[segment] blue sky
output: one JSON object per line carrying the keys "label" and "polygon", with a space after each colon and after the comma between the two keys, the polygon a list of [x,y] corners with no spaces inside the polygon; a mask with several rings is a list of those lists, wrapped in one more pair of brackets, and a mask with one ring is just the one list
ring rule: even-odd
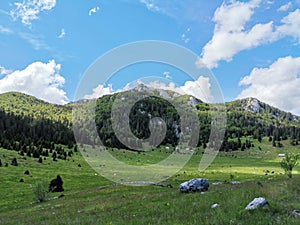
{"label": "blue sky", "polygon": [[[76,89],[89,66],[99,57],[114,48],[132,42],[146,40],[158,40],[172,42],[187,48],[199,56],[198,63],[204,63],[213,73],[219,83],[226,101],[247,97],[255,97],[272,105],[300,115],[300,1],[252,0],[243,1],[165,0],[75,0],[8,0],[0,2],[0,93],[11,91],[20,91],[48,101],[60,104],[74,100]],[[142,65],[136,65],[125,69],[106,82],[95,84],[87,96],[96,97],[124,89],[127,83],[148,76],[157,76],[172,80],[189,94],[194,90],[196,97],[202,97],[196,90],[195,82],[199,85],[206,96],[210,94],[210,80],[202,77],[192,82],[180,71],[167,65],[146,63]]]}

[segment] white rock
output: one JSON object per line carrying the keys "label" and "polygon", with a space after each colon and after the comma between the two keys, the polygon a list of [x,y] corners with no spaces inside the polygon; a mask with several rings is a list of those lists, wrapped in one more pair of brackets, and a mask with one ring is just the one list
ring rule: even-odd
{"label": "white rock", "polygon": [[198,191],[202,192],[207,191],[209,187],[209,183],[207,179],[201,178],[195,178],[188,181],[187,181],[181,184],[180,187],[179,186],[181,192]]}
{"label": "white rock", "polygon": [[218,203],[216,203],[212,205],[211,208],[216,208],[220,206]]}
{"label": "white rock", "polygon": [[261,197],[257,198],[256,198],[251,202],[249,203],[245,209],[247,210],[251,210],[255,209],[259,207],[264,207],[268,205],[268,203],[265,198]]}
{"label": "white rock", "polygon": [[223,182],[216,182],[212,183],[212,185],[217,185],[225,183]]}
{"label": "white rock", "polygon": [[233,182],[229,182],[234,185],[237,184],[241,184],[241,182],[237,181],[231,181]]}
{"label": "white rock", "polygon": [[298,210],[294,210],[290,213],[292,213],[292,215],[296,216],[300,216],[300,211]]}

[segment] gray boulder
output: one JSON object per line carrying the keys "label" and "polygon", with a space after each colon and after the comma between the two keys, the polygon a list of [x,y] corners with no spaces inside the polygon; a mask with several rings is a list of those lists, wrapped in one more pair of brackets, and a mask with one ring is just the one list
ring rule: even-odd
{"label": "gray boulder", "polygon": [[257,198],[254,199],[254,200],[249,203],[245,209],[247,210],[251,210],[255,209],[259,207],[264,207],[268,206],[268,203],[265,198],[261,197]]}
{"label": "gray boulder", "polygon": [[300,211],[298,210],[294,210],[290,213],[292,213],[292,215],[296,216],[300,216]]}
{"label": "gray boulder", "polygon": [[181,184],[180,187],[180,191],[182,192],[197,191],[204,192],[202,191],[207,191],[209,187],[209,183],[207,179],[199,178],[195,178],[188,181],[187,181]]}

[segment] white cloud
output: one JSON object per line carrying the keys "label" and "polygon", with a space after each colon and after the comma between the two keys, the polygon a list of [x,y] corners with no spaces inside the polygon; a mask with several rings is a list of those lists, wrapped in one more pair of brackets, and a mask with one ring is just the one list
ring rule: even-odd
{"label": "white cloud", "polygon": [[[174,82],[167,83],[157,80],[147,83],[146,85],[151,87],[155,89],[170,90],[182,95],[186,94],[191,95],[206,102],[213,102],[214,99],[211,93],[211,88],[210,79],[207,77],[200,76],[198,80],[196,81],[187,81],[181,86],[176,86]],[[97,86],[97,87],[93,89],[93,93],[89,95],[85,95],[83,99],[95,99],[101,97],[105,95],[116,93],[124,91],[127,91],[134,87],[131,82],[130,84],[125,85],[124,89],[113,90],[112,85],[110,84],[106,86],[105,86],[101,84]],[[136,84],[144,83],[142,81],[137,81]]]}
{"label": "white cloud", "polygon": [[211,94],[211,88],[210,79],[207,77],[200,76],[198,80],[196,81],[186,81],[184,85],[180,87],[186,94],[193,95],[193,96],[206,102],[212,102],[213,98],[213,97]]}
{"label": "white cloud", "polygon": [[98,7],[99,6],[95,7],[89,10],[88,16],[89,15],[90,16],[95,13],[99,11],[101,9]]}
{"label": "white cloud", "polygon": [[300,43],[300,28],[299,30],[300,24],[300,9],[296,9],[295,11],[291,12],[285,17],[280,21],[284,24],[276,28],[278,32],[282,37],[287,36],[291,36],[298,40],[299,45]]}
{"label": "white cloud", "polygon": [[[260,4],[261,0],[252,0],[248,2],[231,1],[227,4],[223,3],[215,12],[213,19],[215,26],[214,33],[212,39],[206,44],[202,50],[201,56],[197,63],[200,66],[206,66],[210,68],[218,67],[218,63],[221,61],[231,61],[234,55],[241,51],[253,48],[265,44],[274,42],[282,38],[290,36],[294,38],[300,43],[300,9],[296,9],[295,11],[291,12],[285,17],[281,19],[281,25],[274,26],[273,21],[264,24],[258,23],[246,30],[246,25],[250,20],[255,10]],[[289,3],[279,8],[288,10],[292,5]]]}
{"label": "white cloud", "polygon": [[147,8],[148,10],[155,11],[160,11],[160,8],[155,4],[153,0],[140,0],[140,3],[144,4]]}
{"label": "white cloud", "polygon": [[64,28],[62,28],[60,33],[58,37],[60,39],[65,37],[66,33]]}
{"label": "white cloud", "polygon": [[190,40],[184,32],[181,36],[181,38],[184,42],[185,43],[187,44]]}
{"label": "white cloud", "polygon": [[38,36],[27,33],[24,33],[22,32],[18,34],[21,38],[25,40],[30,44],[31,44],[34,49],[37,50],[43,49],[48,50],[50,50],[50,47],[40,38]]}
{"label": "white cloud", "polygon": [[183,95],[184,94],[192,95],[193,96],[206,102],[213,102],[214,99],[211,93],[211,88],[210,79],[207,77],[200,76],[197,81],[187,81],[181,86],[176,86],[175,83],[171,82],[168,84],[158,81],[154,81],[149,84],[151,88],[152,87],[158,89],[166,90],[170,90]]}
{"label": "white cloud", "polygon": [[12,72],[12,70],[8,69],[7,69],[4,67],[0,65],[0,75],[4,75],[8,74]]}
{"label": "white cloud", "polygon": [[60,64],[56,64],[54,60],[50,60],[48,63],[36,62],[29,65],[23,70],[17,70],[6,75],[4,78],[0,79],[0,93],[12,91],[16,91],[35,96],[36,97],[49,102],[58,104],[62,104],[66,103],[68,99],[67,99],[65,91],[62,88],[65,82],[65,79],[59,73],[61,66]]}
{"label": "white cloud", "polygon": [[289,10],[292,6],[293,5],[292,2],[289,2],[283,5],[279,8],[278,9],[277,11],[285,11]]}
{"label": "white cloud", "polygon": [[7,34],[13,33],[12,32],[12,30],[8,28],[1,25],[0,26],[0,33]]}
{"label": "white cloud", "polygon": [[300,113],[300,104],[299,106],[300,98],[300,57],[296,58],[290,56],[284,58],[280,58],[267,68],[254,68],[249,75],[242,78],[239,84],[241,86],[248,86],[239,94],[238,98],[255,97],[263,101],[281,109],[292,112],[299,115]]}
{"label": "white cloud", "polygon": [[245,23],[249,21],[254,12],[254,9],[258,7],[261,1],[259,0],[252,0],[248,2],[231,1],[231,2],[232,3],[228,4],[223,3],[215,12],[214,16],[213,21],[216,22],[215,30],[219,31],[238,32],[242,31],[244,28]]}
{"label": "white cloud", "polygon": [[239,52],[246,49],[250,49],[259,45],[272,42],[278,39],[278,34],[275,30],[272,21],[265,24],[256,24],[248,30],[245,30],[246,23],[250,20],[255,8],[259,6],[261,0],[252,0],[248,2],[231,1],[230,4],[223,3],[215,12],[213,20],[216,24],[215,25],[214,33],[212,38],[204,47],[201,54],[201,58],[199,59],[198,64],[203,66],[203,64],[210,68],[218,67],[218,62],[222,60],[231,61],[233,56]]}
{"label": "white cloud", "polygon": [[114,93],[116,92],[114,91],[111,84],[107,86],[105,86],[101,84],[99,85],[95,88],[93,89],[93,93],[89,95],[86,95],[85,94],[84,99],[96,99],[102,97],[102,96]]}
{"label": "white cloud", "polygon": [[[39,34],[35,34],[23,32],[15,32],[12,30],[6,27],[4,27],[0,25],[0,33],[1,33],[9,35],[9,34],[16,35],[27,42],[36,50],[44,49],[47,50],[51,50],[50,46],[47,44]],[[65,33],[61,33],[59,37],[62,35],[65,35]],[[66,32],[63,30],[62,28],[62,32]]]}
{"label": "white cloud", "polygon": [[56,3],[56,0],[23,0],[23,2],[17,2],[13,4],[17,7],[15,9],[10,11],[10,15],[15,19],[16,19],[20,18],[23,24],[30,27],[33,20],[35,20],[39,19],[38,15],[39,13],[44,11],[48,11],[55,7]]}
{"label": "white cloud", "polygon": [[163,71],[163,75],[164,75],[166,79],[172,79],[171,75],[170,77],[170,72],[169,71],[165,71],[164,73]]}
{"label": "white cloud", "polygon": [[190,40],[189,36],[188,38],[188,33],[189,33],[191,29],[189,28],[187,28],[185,33],[182,34],[182,40],[185,41],[183,42],[187,44]]}
{"label": "white cloud", "polygon": [[2,9],[0,9],[0,13],[4,14],[5,15],[10,15],[10,13]]}

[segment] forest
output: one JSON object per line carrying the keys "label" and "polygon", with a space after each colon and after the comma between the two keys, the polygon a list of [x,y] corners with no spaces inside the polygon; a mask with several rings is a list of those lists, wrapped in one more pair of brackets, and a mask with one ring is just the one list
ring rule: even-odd
{"label": "forest", "polygon": [[[71,150],[76,144],[72,128],[72,109],[77,103],[73,103],[63,106],[50,104],[21,93],[8,93],[0,96],[0,147],[17,151],[28,156],[37,157],[55,152],[61,158],[66,158],[66,153],[60,151],[58,145],[67,145]],[[263,137],[267,137],[274,147],[283,148],[282,141],[289,139],[292,145],[298,145],[300,138],[300,121],[298,117],[268,105],[255,99],[243,99],[226,103],[226,110],[227,122],[224,140],[220,150],[225,151],[246,150],[252,146],[250,137],[261,141]],[[180,110],[191,111],[192,107],[196,112],[200,126],[199,137],[194,138],[198,147],[206,149],[211,130],[211,120],[214,107],[195,98],[191,103],[191,96],[178,96],[169,101],[157,95],[149,96],[134,103],[129,114],[129,124],[131,132],[139,139],[147,139],[150,135],[150,119],[156,117],[162,118],[166,125],[166,135],[159,145],[176,146],[181,132],[186,129],[181,128],[181,119],[175,105],[180,105]],[[95,106],[95,122],[98,134],[103,144],[108,147],[130,149],[118,140],[114,132],[111,119],[111,111],[118,94],[113,94],[97,99]],[[92,143],[90,132],[90,124],[86,122],[86,116],[83,112],[80,118],[73,122],[80,124],[80,131],[84,135],[80,143]],[[122,104],[118,104],[116,109],[121,112],[126,107]],[[91,101],[83,101],[84,108],[90,107]],[[154,135],[150,141],[154,142],[161,138]],[[193,127],[192,121],[187,121],[187,127]],[[119,129],[123,129],[123,124],[119,122]],[[129,143],[137,140],[131,139]]]}

